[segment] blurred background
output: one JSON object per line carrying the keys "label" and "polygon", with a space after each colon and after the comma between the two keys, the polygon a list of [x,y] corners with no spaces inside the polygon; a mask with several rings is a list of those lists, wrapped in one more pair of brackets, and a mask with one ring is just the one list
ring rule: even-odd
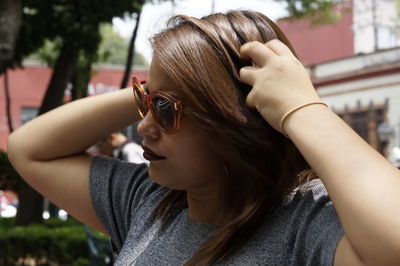
{"label": "blurred background", "polygon": [[[400,169],[400,0],[246,0],[206,0],[202,1],[188,0],[85,0],[0,0],[0,265],[107,265],[112,263],[107,237],[89,229],[49,202],[24,183],[9,163],[7,156],[7,138],[12,131],[33,118],[63,104],[80,98],[109,92],[130,86],[129,81],[133,75],[145,81],[152,54],[148,38],[164,28],[169,18],[177,13],[199,17],[215,12],[224,12],[231,9],[247,9],[259,11],[273,19],[285,33],[294,46],[300,59],[306,67],[321,98],[368,143]],[[134,126],[122,131],[128,140],[137,140]],[[100,152],[94,147],[92,152]]]}

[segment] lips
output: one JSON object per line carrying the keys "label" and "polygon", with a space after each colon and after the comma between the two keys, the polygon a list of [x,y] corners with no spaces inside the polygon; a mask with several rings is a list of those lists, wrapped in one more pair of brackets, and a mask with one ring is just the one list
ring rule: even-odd
{"label": "lips", "polygon": [[166,157],[162,156],[157,154],[149,148],[145,146],[142,146],[143,150],[144,150],[143,155],[143,157],[149,161],[154,161],[166,159]]}

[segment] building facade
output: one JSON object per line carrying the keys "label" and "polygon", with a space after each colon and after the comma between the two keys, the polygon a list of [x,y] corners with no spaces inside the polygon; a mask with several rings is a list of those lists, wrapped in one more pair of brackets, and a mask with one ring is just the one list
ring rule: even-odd
{"label": "building facade", "polygon": [[391,161],[396,164],[400,164],[400,157],[395,153],[396,147],[400,147],[400,48],[393,48],[370,53],[352,56],[314,65],[308,68],[314,84],[321,98],[328,103],[331,108],[337,113],[365,140],[373,147],[387,157]]}
{"label": "building facade", "polygon": [[332,24],[320,25],[313,25],[307,20],[282,19],[277,23],[285,33],[296,49],[300,59],[307,67],[314,84],[320,96],[362,137],[373,147],[386,156],[391,161],[400,167],[400,43],[398,27],[399,21],[398,13],[400,9],[396,0],[344,0],[335,6],[334,10],[340,14],[340,19]]}
{"label": "building facade", "polygon": [[[37,62],[24,62],[24,68],[16,69],[8,72],[8,80],[10,95],[10,109],[12,116],[12,123],[14,128],[17,128],[24,123],[35,117],[37,114],[51,77],[52,70],[46,66]],[[88,87],[88,95],[94,95],[118,90],[123,76],[124,70],[123,66],[94,66],[93,75]],[[8,119],[6,113],[6,97],[4,87],[4,74],[0,78],[0,149],[6,150],[7,140],[9,133]],[[142,67],[135,67],[131,75],[143,80],[147,80],[147,69]],[[64,100],[68,101],[70,97],[70,85],[65,92]]]}

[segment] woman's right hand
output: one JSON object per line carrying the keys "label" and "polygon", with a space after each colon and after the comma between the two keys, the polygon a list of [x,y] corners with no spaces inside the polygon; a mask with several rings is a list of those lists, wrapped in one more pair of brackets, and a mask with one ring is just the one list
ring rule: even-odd
{"label": "woman's right hand", "polygon": [[256,108],[268,123],[277,130],[283,133],[280,127],[280,122],[285,113],[294,108],[304,104],[320,100],[304,67],[287,46],[280,41],[275,39],[264,44],[257,42],[250,42],[243,45],[240,51],[242,57],[247,60],[251,60],[254,62],[253,66],[243,67],[240,71],[240,77],[241,81],[253,87],[246,99],[249,106]]}
{"label": "woman's right hand", "polygon": [[86,149],[103,139],[111,133],[125,127],[139,119],[139,115],[135,106],[132,89],[126,89],[97,96],[89,97],[66,104],[36,118],[19,128],[10,135],[8,142],[8,155],[14,167],[27,183],[55,204],[83,222],[99,230],[104,232],[104,229],[98,220],[91,202],[89,191],[89,172],[91,164],[91,157],[85,153]]}

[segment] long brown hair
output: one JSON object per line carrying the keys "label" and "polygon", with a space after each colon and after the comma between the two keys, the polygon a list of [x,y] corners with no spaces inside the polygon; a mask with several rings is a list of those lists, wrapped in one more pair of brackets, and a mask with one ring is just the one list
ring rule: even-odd
{"label": "long brown hair", "polygon": [[[220,262],[234,253],[255,233],[260,222],[269,218],[282,202],[287,194],[304,181],[301,177],[310,176],[309,166],[300,153],[290,140],[272,128],[259,113],[247,106],[245,102],[246,96],[251,88],[239,81],[239,69],[251,63],[240,59],[239,50],[242,44],[251,41],[266,42],[273,39],[280,39],[295,53],[290,43],[281,31],[271,20],[261,13],[249,11],[231,11],[224,14],[218,13],[198,19],[181,15],[173,17],[169,23],[167,29],[156,35],[152,39],[154,55],[164,73],[173,81],[190,113],[202,128],[210,133],[210,145],[220,160],[222,172],[219,208],[214,221],[217,226],[207,241],[190,259],[187,264],[205,265]],[[172,209],[186,206],[185,192],[170,190],[154,211],[155,217],[166,221]]]}

